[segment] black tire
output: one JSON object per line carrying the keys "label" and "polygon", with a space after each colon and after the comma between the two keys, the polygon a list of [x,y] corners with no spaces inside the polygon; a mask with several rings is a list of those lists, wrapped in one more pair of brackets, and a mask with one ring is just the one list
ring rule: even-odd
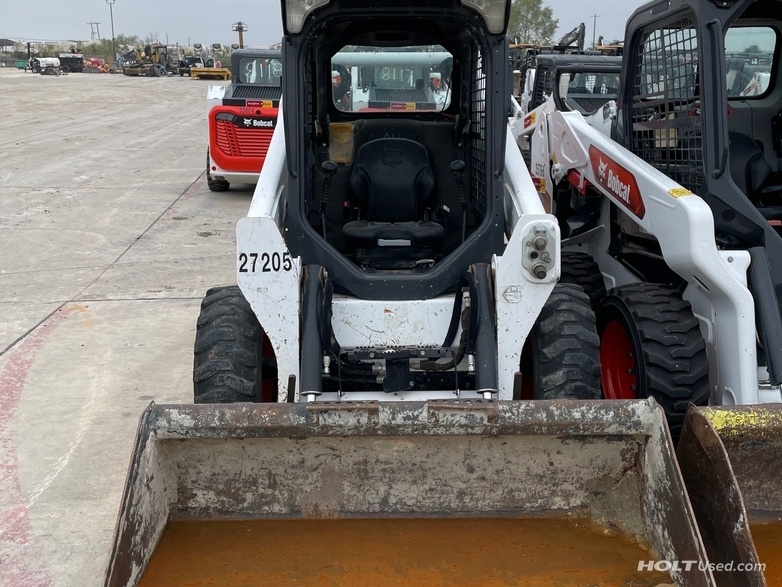
{"label": "black tire", "polygon": [[215,192],[221,192],[228,191],[230,187],[230,183],[225,180],[217,180],[212,178],[209,167],[209,152],[207,149],[206,164],[206,171],[208,190]]}
{"label": "black tire", "polygon": [[598,264],[589,254],[573,251],[563,251],[561,257],[561,273],[560,282],[579,285],[589,297],[592,308],[597,311],[602,301],[606,296],[607,292],[604,280]]}
{"label": "black tire", "polygon": [[63,66],[61,66],[61,72],[66,74],[70,72],[71,71],[69,66],[65,65]]}
{"label": "black tire", "polygon": [[276,362],[266,344],[267,340],[259,323],[249,304],[237,286],[223,286],[210,289],[203,300],[197,324],[194,348],[194,403],[271,402],[277,401]]}
{"label": "black tire", "polygon": [[532,394],[533,399],[599,399],[601,394],[599,356],[599,340],[596,329],[595,317],[587,296],[578,285],[558,283],[543,308],[530,334],[527,352],[522,355],[522,371],[526,376],[531,368]]}
{"label": "black tire", "polygon": [[210,191],[217,192],[224,192],[229,190],[230,185],[227,181],[223,180],[214,180],[207,172],[207,184]]}
{"label": "black tire", "polygon": [[623,399],[652,397],[663,406],[673,439],[678,439],[689,404],[706,405],[709,399],[709,368],[705,343],[698,323],[689,304],[677,290],[651,283],[638,283],[612,289],[598,311],[598,329],[601,339],[601,361],[604,398]]}

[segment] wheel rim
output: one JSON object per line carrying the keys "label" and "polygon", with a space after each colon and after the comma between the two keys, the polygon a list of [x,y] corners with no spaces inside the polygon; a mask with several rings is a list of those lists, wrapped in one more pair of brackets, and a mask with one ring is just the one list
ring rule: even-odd
{"label": "wheel rim", "polygon": [[601,337],[600,352],[603,392],[606,399],[636,399],[638,395],[637,364],[631,338],[625,326],[617,320],[611,320],[604,329]]}

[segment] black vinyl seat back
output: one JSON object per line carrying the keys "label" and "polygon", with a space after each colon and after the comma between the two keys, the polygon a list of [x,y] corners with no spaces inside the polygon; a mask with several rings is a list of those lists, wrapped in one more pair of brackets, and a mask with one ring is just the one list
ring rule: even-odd
{"label": "black vinyl seat back", "polygon": [[368,141],[358,149],[349,183],[350,190],[361,211],[362,219],[375,222],[406,222],[423,220],[425,210],[431,202],[435,184],[434,175],[429,162],[428,152],[423,145],[412,140],[401,138],[382,138]]}
{"label": "black vinyl seat back", "polygon": [[782,190],[782,176],[773,170],[772,166],[765,157],[759,143],[748,135],[739,132],[729,131],[730,172],[733,181],[761,211],[766,218],[782,218],[782,209],[780,197]]}
{"label": "black vinyl seat back", "polygon": [[751,200],[772,173],[772,167],[765,158],[761,149],[757,142],[746,134],[730,131],[729,136],[730,170],[733,181]]}
{"label": "black vinyl seat back", "polygon": [[343,225],[343,236],[354,249],[356,261],[363,266],[386,269],[418,267],[425,261],[428,267],[433,263],[445,234],[444,225],[430,219],[435,192],[435,178],[425,146],[411,139],[389,137],[370,140],[357,150],[348,184],[352,205],[358,208],[359,218]]}

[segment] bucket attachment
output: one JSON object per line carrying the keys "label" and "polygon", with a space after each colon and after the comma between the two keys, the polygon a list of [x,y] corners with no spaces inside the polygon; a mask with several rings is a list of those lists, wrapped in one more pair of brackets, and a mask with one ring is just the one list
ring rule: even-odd
{"label": "bucket attachment", "polygon": [[[501,402],[465,401],[195,405],[150,405],[142,416],[123,497],[105,586],[136,586],[169,520],[220,520],[378,518],[554,517],[584,520],[601,529],[618,530],[637,540],[655,561],[707,560],[674,456],[662,409],[652,399],[632,401],[569,401]],[[674,568],[670,573],[676,585],[713,586],[711,573],[696,566],[687,571]]]}
{"label": "bucket attachment", "polygon": [[[687,414],[677,453],[682,473],[710,561],[714,565],[730,565],[729,570],[722,571],[716,566],[714,574],[720,586],[766,586],[766,580],[759,566],[758,541],[753,541],[751,527],[757,524],[757,535],[763,522],[778,522],[782,519],[782,407],[776,403],[749,406],[698,408],[691,406]],[[782,523],[775,530],[782,532]]]}

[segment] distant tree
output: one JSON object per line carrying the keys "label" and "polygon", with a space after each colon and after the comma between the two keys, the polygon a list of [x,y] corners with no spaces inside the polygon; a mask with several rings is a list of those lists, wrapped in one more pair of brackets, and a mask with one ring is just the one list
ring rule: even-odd
{"label": "distant tree", "polygon": [[39,43],[37,46],[38,52],[36,56],[41,57],[50,57],[55,56],[58,52],[53,44],[45,43]]}
{"label": "distant tree", "polygon": [[742,53],[761,53],[761,51],[760,47],[756,44],[752,44],[744,49]]}
{"label": "distant tree", "polygon": [[558,20],[553,17],[553,10],[549,7],[544,5],[543,0],[512,0],[508,31],[508,35],[512,38],[517,39],[519,43],[529,43],[545,45],[553,43],[553,38],[558,26]]}
{"label": "distant tree", "polygon": [[[128,36],[120,34],[116,36],[115,41],[117,46],[124,46],[139,47],[143,46],[141,39],[135,35]],[[109,38],[109,43],[111,42]]]}
{"label": "distant tree", "polygon": [[[85,57],[94,57],[111,61],[111,56],[113,52],[112,39],[110,38],[104,38],[98,41],[92,41],[85,44],[82,48]],[[121,55],[131,50],[143,49],[143,44],[139,37],[134,35],[130,36],[121,34],[117,34],[114,40],[114,44],[116,47],[117,53]]]}

